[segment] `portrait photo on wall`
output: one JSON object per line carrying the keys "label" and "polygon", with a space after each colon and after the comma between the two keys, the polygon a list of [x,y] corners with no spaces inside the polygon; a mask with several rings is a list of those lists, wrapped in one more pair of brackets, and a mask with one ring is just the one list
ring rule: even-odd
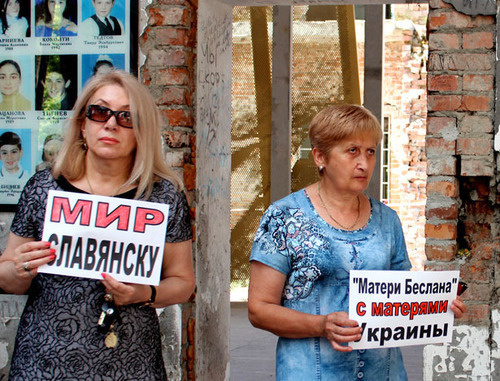
{"label": "portrait photo on wall", "polygon": [[77,93],[77,69],[78,59],[77,55],[43,55],[41,56],[36,56],[36,110],[50,111],[55,110],[71,110],[76,99]]}
{"label": "portrait photo on wall", "polygon": [[31,176],[31,129],[26,128],[6,129],[0,128],[0,204],[16,204],[20,194],[26,182]]}
{"label": "portrait photo on wall", "polygon": [[12,57],[0,56],[0,111],[30,111],[32,108],[32,86],[31,79],[33,75],[30,56],[18,56]]}
{"label": "portrait photo on wall", "polygon": [[30,22],[31,18],[30,11],[31,7],[30,4],[30,0],[0,0],[0,38],[23,38],[31,36]]}
{"label": "portrait photo on wall", "polygon": [[50,37],[77,36],[78,32],[77,22],[78,18],[77,0],[36,0],[35,13],[35,37]]}
{"label": "portrait photo on wall", "polygon": [[126,59],[124,54],[82,54],[81,57],[82,67],[81,71],[82,83],[82,88],[89,79],[95,75],[103,74],[108,72],[114,69],[120,69],[125,70],[125,59]]}
{"label": "portrait photo on wall", "polygon": [[54,133],[46,136],[43,140],[43,145],[41,150],[39,150],[39,155],[37,159],[36,172],[47,168],[51,168],[60,149],[63,141],[63,136],[58,133]]}
{"label": "portrait photo on wall", "polygon": [[125,34],[125,8],[124,1],[106,0],[82,0],[82,23],[79,29],[79,35],[84,36],[104,36],[121,35]]}

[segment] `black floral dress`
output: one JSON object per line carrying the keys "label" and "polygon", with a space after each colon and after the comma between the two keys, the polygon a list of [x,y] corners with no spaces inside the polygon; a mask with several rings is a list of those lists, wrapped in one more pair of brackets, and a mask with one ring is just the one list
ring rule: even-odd
{"label": "black floral dress", "polygon": [[[155,308],[141,308],[131,305],[118,308],[120,320],[114,327],[119,342],[115,348],[107,348],[104,343],[105,334],[97,331],[97,323],[101,310],[105,288],[99,280],[44,274],[37,274],[28,292],[29,297],[19,324],[10,372],[10,380],[111,380],[166,380],[161,348],[161,336]],[[54,180],[48,169],[35,174],[28,182],[20,198],[18,209],[10,231],[17,235],[41,240],[48,191],[52,189],[75,192],[83,192],[70,184],[63,178]],[[166,242],[181,242],[191,238],[191,232],[187,202],[183,193],[177,191],[169,181],[163,180],[156,183],[152,194],[148,201],[170,204]],[[116,197],[133,198],[135,189]]]}

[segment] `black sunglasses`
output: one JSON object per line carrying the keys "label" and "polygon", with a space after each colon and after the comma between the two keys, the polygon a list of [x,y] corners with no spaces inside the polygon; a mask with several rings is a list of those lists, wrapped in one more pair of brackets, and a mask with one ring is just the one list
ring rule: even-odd
{"label": "black sunglasses", "polygon": [[89,105],[87,109],[86,116],[89,119],[96,122],[107,122],[114,114],[117,124],[126,128],[133,128],[133,124],[131,115],[130,111],[114,111],[106,107],[99,105]]}

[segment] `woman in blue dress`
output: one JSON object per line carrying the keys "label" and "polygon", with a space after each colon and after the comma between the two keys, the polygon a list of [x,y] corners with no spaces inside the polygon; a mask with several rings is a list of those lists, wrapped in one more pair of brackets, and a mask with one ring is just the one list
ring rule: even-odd
{"label": "woman in blue dress", "polygon": [[[376,118],[367,110],[360,106],[350,105],[336,105],[326,108],[313,118],[309,131],[313,158],[321,176],[319,181],[272,204],[263,216],[252,247],[248,306],[250,320],[254,326],[270,331],[279,336],[276,361],[277,380],[406,380],[406,373],[399,348],[355,350],[345,344],[361,339],[362,328],[348,317],[349,287],[349,270],[409,270],[411,266],[407,253],[400,220],[395,212],[385,205],[363,194],[369,183],[376,161],[376,151],[382,137],[382,131]],[[466,308],[458,298],[451,308],[459,318]]]}
{"label": "woman in blue dress", "polygon": [[76,36],[78,29],[76,23],[72,21],[77,19],[72,14],[76,15],[75,3],[70,0],[42,0],[41,4],[37,4],[36,11],[37,22],[36,20],[35,35],[37,37],[45,37]]}

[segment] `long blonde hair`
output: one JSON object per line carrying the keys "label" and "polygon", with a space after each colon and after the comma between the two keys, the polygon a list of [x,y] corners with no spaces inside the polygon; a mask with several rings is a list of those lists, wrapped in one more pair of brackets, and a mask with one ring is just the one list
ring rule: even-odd
{"label": "long blonde hair", "polygon": [[182,188],[182,183],[178,176],[164,163],[162,147],[162,139],[160,125],[161,118],[153,98],[146,87],[130,74],[120,70],[114,70],[109,73],[95,76],[89,80],[75,104],[73,110],[73,116],[69,119],[64,140],[53,167],[52,172],[54,179],[62,175],[69,181],[80,180],[86,173],[86,155],[85,142],[81,132],[81,127],[86,117],[86,111],[90,98],[101,88],[108,85],[116,85],[122,87],[128,95],[131,115],[133,120],[133,129],[137,143],[133,165],[128,179],[123,187],[137,185],[136,199],[142,196],[148,198],[152,191],[154,182],[162,178],[171,181],[177,189]]}

